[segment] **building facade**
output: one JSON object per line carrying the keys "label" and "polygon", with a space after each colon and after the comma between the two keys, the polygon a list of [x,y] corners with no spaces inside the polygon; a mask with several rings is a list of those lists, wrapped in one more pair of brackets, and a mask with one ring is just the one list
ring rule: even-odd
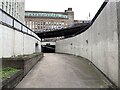
{"label": "building facade", "polygon": [[74,11],[73,13],[72,8],[67,8],[69,9],[64,11],[66,12],[52,12],[36,11],[25,11],[25,20],[26,26],[27,26],[31,29],[35,31],[42,31],[40,32],[45,31],[49,31],[59,29],[70,27],[72,27],[74,24]]}
{"label": "building facade", "polygon": [[80,26],[86,24],[88,24],[92,21],[90,20],[74,20],[74,26]]}
{"label": "building facade", "polygon": [[25,22],[25,18],[24,17],[25,13],[24,9],[25,11],[25,0],[1,0],[0,3],[0,8],[6,12],[10,15],[12,16],[23,23]]}

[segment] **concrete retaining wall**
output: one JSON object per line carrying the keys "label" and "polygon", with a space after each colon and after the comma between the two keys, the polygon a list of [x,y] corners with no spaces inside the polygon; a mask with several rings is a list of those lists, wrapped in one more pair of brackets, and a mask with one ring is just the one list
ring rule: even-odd
{"label": "concrete retaining wall", "polygon": [[2,61],[3,59],[2,64],[2,66],[3,68],[10,67],[18,69],[23,69],[24,71],[24,75],[26,75],[32,68],[36,63],[42,59],[43,55],[43,53],[33,53],[35,54],[21,55],[16,57],[10,58],[12,57],[8,58],[3,58]]}
{"label": "concrete retaining wall", "polygon": [[[31,54],[35,52],[41,52],[41,42],[37,39],[31,36],[18,31],[8,27],[0,24],[1,31],[0,32],[0,47],[2,47],[0,50],[0,57],[9,57],[14,56],[27,54]],[[38,43],[38,45],[36,48],[35,43]]]}
{"label": "concrete retaining wall", "polygon": [[[0,49],[0,58],[2,58],[2,49]],[[2,43],[2,35],[0,35],[0,43]],[[2,30],[0,25],[0,33],[2,33]],[[2,47],[2,44],[0,44],[0,47]],[[0,61],[1,61],[1,60],[0,59]]]}
{"label": "concrete retaining wall", "polygon": [[[0,49],[0,68],[2,68],[2,49]],[[0,90],[1,90],[2,86],[2,80],[0,78]],[[2,35],[0,35],[0,42],[1,44],[2,42]],[[0,25],[0,34],[2,32],[1,27]],[[0,48],[1,47],[3,46],[0,44]],[[0,14],[1,15],[1,12]],[[1,17],[0,18],[1,20]]]}
{"label": "concrete retaining wall", "polygon": [[[118,15],[120,12],[118,14],[118,10],[120,11],[120,9],[118,9],[118,5],[120,4],[120,3],[112,2],[108,2],[108,3],[102,11],[95,21],[89,29],[83,33],[74,37],[62,40],[57,41],[56,44],[56,52],[65,53],[73,54],[76,55],[84,57],[88,59],[96,65],[110,80],[118,86],[119,86],[119,82],[120,80],[117,78],[119,78],[118,73],[119,67],[118,60],[119,62],[118,55],[118,22],[120,19],[118,20]],[[120,14],[119,16],[120,18]]]}

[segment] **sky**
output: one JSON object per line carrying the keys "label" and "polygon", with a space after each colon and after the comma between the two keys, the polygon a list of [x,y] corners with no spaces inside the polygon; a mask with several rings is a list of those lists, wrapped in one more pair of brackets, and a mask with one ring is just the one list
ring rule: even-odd
{"label": "sky", "polygon": [[[63,12],[69,8],[72,8],[74,12],[74,19],[77,20],[88,20],[93,18],[104,1],[105,0],[25,0],[25,10],[36,11],[48,11],[59,12]],[[90,14],[90,19],[89,16],[89,12]]]}

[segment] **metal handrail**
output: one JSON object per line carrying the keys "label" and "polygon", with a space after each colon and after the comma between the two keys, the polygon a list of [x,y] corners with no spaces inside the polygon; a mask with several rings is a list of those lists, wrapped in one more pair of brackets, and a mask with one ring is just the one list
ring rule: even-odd
{"label": "metal handrail", "polygon": [[32,31],[34,30],[32,30],[18,20],[12,16],[10,15],[6,12],[0,8],[0,13],[1,15],[0,16],[3,16],[1,17],[0,18],[0,23],[9,27],[23,33],[31,36],[35,38],[40,41],[40,38]]}

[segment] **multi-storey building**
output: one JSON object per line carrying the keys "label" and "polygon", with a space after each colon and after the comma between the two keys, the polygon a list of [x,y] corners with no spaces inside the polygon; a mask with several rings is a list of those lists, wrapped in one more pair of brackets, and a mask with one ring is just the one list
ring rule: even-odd
{"label": "multi-storey building", "polygon": [[24,10],[25,4],[25,0],[1,0],[0,3],[0,8],[15,18],[23,23],[24,23],[25,19],[24,17],[25,11],[24,12],[25,8]]}
{"label": "multi-storey building", "polygon": [[66,12],[52,12],[36,11],[25,11],[25,22],[28,27],[35,31],[50,31],[52,30],[65,28],[70,27],[74,25],[74,11],[73,13],[72,8],[67,8],[69,9],[64,11]]}

